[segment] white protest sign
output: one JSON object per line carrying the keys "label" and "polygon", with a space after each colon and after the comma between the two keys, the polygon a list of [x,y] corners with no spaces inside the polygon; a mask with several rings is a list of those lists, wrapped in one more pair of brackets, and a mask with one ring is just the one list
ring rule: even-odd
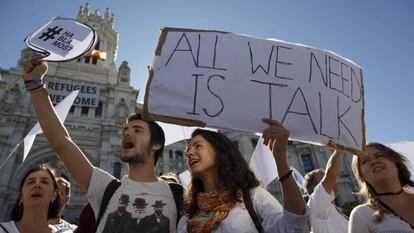
{"label": "white protest sign", "polygon": [[156,120],[186,125],[195,125],[251,132],[261,132],[268,126],[262,122],[262,118],[272,118],[282,123],[290,132],[291,139],[345,150],[359,155],[365,144],[364,93],[362,69],[351,61],[331,52],[272,39],[259,39],[237,34],[214,31],[166,28],[162,30],[147,84],[144,107],[144,115]]}
{"label": "white protest sign", "polygon": [[188,189],[190,184],[191,184],[191,181],[192,177],[190,172],[188,171],[190,170],[186,170],[184,171],[178,175],[182,185],[187,189]]}
{"label": "white protest sign", "polygon": [[263,144],[263,139],[264,138],[260,137],[257,144],[249,163],[250,168],[255,174],[263,183],[266,188],[274,179],[278,177],[278,172],[275,160],[272,152],[269,147]]}
{"label": "white protest sign", "polygon": [[[75,99],[79,92],[79,90],[75,90],[59,103],[55,106],[55,109],[58,116],[62,123],[63,122],[64,122]],[[28,154],[29,153],[35,139],[36,135],[41,133],[43,132],[40,126],[39,122],[38,121],[35,125],[29,132],[24,139],[24,148],[23,161],[25,160]]]}
{"label": "white protest sign", "polygon": [[97,37],[93,28],[86,24],[81,23],[75,20],[57,17],[55,17],[28,36],[25,40],[27,46],[36,51],[46,55],[42,60],[49,61],[67,61],[72,60],[84,55],[86,53],[94,46],[97,40]]}

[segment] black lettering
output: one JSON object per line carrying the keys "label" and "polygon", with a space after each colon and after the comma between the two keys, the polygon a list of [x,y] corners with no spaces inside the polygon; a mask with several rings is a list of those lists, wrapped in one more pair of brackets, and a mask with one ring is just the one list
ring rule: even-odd
{"label": "black lettering", "polygon": [[89,98],[82,98],[81,101],[82,105],[90,105],[91,101],[91,99]]}
{"label": "black lettering", "polygon": [[[298,87],[295,92],[289,104],[288,108],[283,117],[281,121],[282,125],[283,124],[285,120],[288,113],[292,113],[292,114],[308,116],[310,120],[315,133],[318,134],[317,130],[311,116],[306,99],[300,87]],[[298,93],[300,92],[303,102],[305,105],[305,112],[291,111],[292,104],[296,97],[297,93]]]}
{"label": "black lettering", "polygon": [[[178,42],[175,48],[169,57],[165,65],[166,67],[175,53],[176,52],[190,52],[191,55],[195,66],[198,67],[198,62],[194,56],[191,45],[185,33],[183,33]],[[187,46],[186,48],[180,49],[178,48],[180,45],[184,37]]]}
{"label": "black lettering", "polygon": [[319,91],[318,95],[319,93],[319,101],[320,117],[320,126],[319,130],[320,134],[321,135],[325,136],[332,139],[334,138],[328,135],[323,132],[323,108],[321,94]]}
{"label": "black lettering", "polygon": [[[361,99],[363,94],[362,91],[361,85],[358,80],[354,70],[351,67],[351,100],[355,103],[359,102]],[[354,80],[355,80],[358,87],[356,88],[358,88],[355,92],[358,94],[356,98],[354,95]],[[362,79],[362,69],[360,69],[361,81]]]}
{"label": "black lettering", "polygon": [[76,97],[74,102],[75,104],[79,104],[81,102],[81,98],[80,97]]}
{"label": "black lettering", "polygon": [[252,82],[268,85],[268,91],[269,107],[269,118],[272,119],[273,119],[272,114],[273,110],[272,109],[272,86],[285,87],[289,86],[285,84],[279,84],[267,82],[265,82],[254,80],[249,80]]}
{"label": "black lettering", "polygon": [[63,34],[64,36],[72,38],[74,34],[69,31],[65,31]]}
{"label": "black lettering", "polygon": [[344,78],[343,69],[344,65],[345,66],[349,68],[349,66],[343,63],[341,63],[341,73],[342,89],[342,94],[349,98],[351,97],[345,93],[345,86],[346,86],[344,82],[349,82],[349,80]]}
{"label": "black lettering", "polygon": [[47,90],[48,89],[54,90],[54,82],[48,82],[47,86]]}
{"label": "black lettering", "polygon": [[208,89],[210,93],[216,97],[220,102],[221,103],[221,107],[219,111],[218,112],[214,114],[210,114],[208,113],[206,108],[203,108],[204,113],[210,117],[215,117],[219,115],[223,110],[224,108],[224,104],[221,98],[217,94],[212,91],[210,87],[210,83],[213,78],[214,77],[218,77],[222,79],[223,81],[225,78],[225,77],[221,75],[212,75],[208,78],[207,85]]}
{"label": "black lettering", "polygon": [[202,35],[198,34],[198,45],[197,52],[196,67],[200,68],[204,68],[220,70],[228,70],[223,68],[217,68],[216,65],[217,45],[218,41],[218,35],[215,36],[215,42],[214,46],[212,62],[212,66],[204,66],[200,65],[199,56],[200,56],[201,40],[201,36]]}
{"label": "black lettering", "polygon": [[191,76],[195,77],[195,84],[194,91],[193,104],[193,108],[192,112],[187,112],[187,114],[197,115],[201,115],[200,114],[196,112],[197,99],[198,85],[198,80],[200,76],[205,76],[202,74],[194,74]]}
{"label": "black lettering", "polygon": [[266,71],[260,63],[256,68],[254,68],[253,53],[251,47],[250,42],[248,42],[249,52],[250,50],[250,56],[251,70],[252,74],[255,74],[260,67],[262,71],[268,75],[269,75],[270,64],[272,55],[273,54],[274,46],[274,44],[272,47],[269,55],[267,67]]}
{"label": "black lettering", "polygon": [[354,141],[357,146],[358,144],[355,139],[355,138],[352,133],[344,122],[343,123],[342,117],[343,117],[347,114],[351,107],[349,106],[346,111],[342,114],[339,113],[339,97],[337,97],[337,113],[338,131],[338,135],[337,140],[339,140],[341,133],[341,125],[345,128],[350,135]]}
{"label": "black lettering", "polygon": [[282,79],[292,80],[292,78],[288,77],[286,77],[278,75],[278,64],[287,65],[292,65],[292,63],[287,62],[283,61],[279,61],[279,48],[290,50],[292,49],[292,48],[281,46],[276,46],[276,54],[275,71],[275,77]]}
{"label": "black lettering", "polygon": [[313,61],[315,61],[321,76],[321,78],[326,88],[328,84],[327,75],[326,76],[327,71],[327,56],[325,53],[325,77],[323,72],[315,55],[311,52],[310,64],[309,77],[309,83],[311,82],[312,76],[313,73],[312,73],[314,65],[313,66]]}

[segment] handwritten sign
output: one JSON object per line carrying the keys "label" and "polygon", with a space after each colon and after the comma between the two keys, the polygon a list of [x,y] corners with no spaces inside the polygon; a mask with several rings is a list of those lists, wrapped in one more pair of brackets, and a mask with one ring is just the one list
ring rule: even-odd
{"label": "handwritten sign", "polygon": [[25,43],[32,49],[36,51],[48,55],[41,60],[50,61],[67,61],[72,60],[84,55],[87,52],[97,43],[97,37],[93,28],[86,24],[81,23],[75,20],[57,17],[55,17],[35,31],[25,39]]}
{"label": "handwritten sign", "polygon": [[260,119],[265,118],[272,118],[282,123],[290,132],[291,139],[345,150],[359,155],[365,144],[364,101],[364,91],[362,69],[353,62],[332,52],[272,39],[260,39],[247,36],[216,31],[164,28],[161,33],[156,51],[153,65],[147,85],[144,106],[144,113],[148,118],[171,123],[196,126],[205,126],[250,132],[262,132],[267,126]]}

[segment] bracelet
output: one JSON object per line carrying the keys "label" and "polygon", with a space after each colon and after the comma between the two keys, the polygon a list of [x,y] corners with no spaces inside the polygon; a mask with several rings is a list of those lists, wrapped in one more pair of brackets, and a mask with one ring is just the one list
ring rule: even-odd
{"label": "bracelet", "polygon": [[25,79],[24,84],[27,85],[31,83],[40,83],[44,80],[40,79],[35,79],[37,80],[26,80]]}
{"label": "bracelet", "polygon": [[29,89],[29,86],[32,84],[42,84],[43,86],[43,81],[42,79],[39,79],[35,80],[25,80],[24,83],[26,87],[26,89]]}
{"label": "bracelet", "polygon": [[289,171],[278,179],[280,183],[281,182],[282,183],[283,182],[288,178],[291,176],[293,171],[291,170],[289,170]]}
{"label": "bracelet", "polygon": [[44,87],[43,83],[42,85],[40,85],[37,87],[30,89],[27,90],[31,93],[35,93],[43,89]]}

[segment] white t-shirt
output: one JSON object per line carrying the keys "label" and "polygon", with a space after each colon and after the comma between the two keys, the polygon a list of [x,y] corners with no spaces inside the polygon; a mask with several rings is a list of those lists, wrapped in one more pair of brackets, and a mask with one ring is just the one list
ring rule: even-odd
{"label": "white t-shirt", "polygon": [[[309,211],[307,207],[304,215],[298,215],[291,213],[284,209],[274,197],[262,187],[256,187],[250,191],[253,207],[261,222],[265,232],[271,233],[278,232],[293,232],[298,233],[305,232],[309,232]],[[257,230],[252,219],[249,214],[243,202],[238,202],[234,208],[230,212],[223,222],[214,230],[211,232],[218,233],[227,233],[231,232],[244,233],[257,233]],[[183,216],[180,220],[177,229],[177,233],[187,233],[187,224],[188,216]]]}
{"label": "white t-shirt", "polygon": [[[11,222],[6,222],[0,223],[9,233],[19,233],[19,232],[16,226],[14,221],[9,221]],[[5,233],[5,232],[1,226],[0,229],[0,233]]]}
{"label": "white t-shirt", "polygon": [[57,232],[60,233],[73,233],[73,232],[77,227],[78,226],[69,223],[63,219],[61,219],[61,222],[57,224],[52,225],[55,226],[57,228]]}
{"label": "white t-shirt", "polygon": [[[20,233],[17,228],[14,221],[9,221],[11,222],[6,222],[0,223],[7,231],[9,233]],[[70,232],[62,231],[57,231],[56,227],[53,226],[55,225],[49,225],[53,230],[53,232],[58,233],[68,233]],[[6,233],[2,227],[0,227],[0,233]]]}
{"label": "white t-shirt", "polygon": [[310,207],[311,217],[311,222],[312,232],[317,233],[329,233],[333,232],[338,233],[348,233],[348,221],[346,217],[337,210],[332,202],[335,198],[334,195],[328,194],[322,184],[323,183],[319,183],[315,188],[313,193],[309,196],[308,206]]}
{"label": "white t-shirt", "polygon": [[375,223],[372,217],[374,210],[370,208],[367,204],[363,204],[358,206],[353,209],[350,216],[349,229],[349,233],[414,233],[414,230],[410,227],[408,223],[400,219],[399,217],[392,214],[385,214],[383,221],[379,223]]}
{"label": "white t-shirt", "polygon": [[[163,180],[159,180],[156,182],[138,182],[131,180],[126,176],[121,179],[121,185],[117,190],[112,197],[97,229],[96,233],[116,233],[139,232],[145,232],[151,230],[151,232],[168,232],[172,233],[176,232],[176,223],[177,213],[174,198],[171,190],[167,183]],[[107,186],[115,177],[96,167],[93,171],[88,190],[87,197],[97,217],[104,191]],[[158,215],[155,214],[156,206],[158,210]],[[135,206],[141,207],[139,211]],[[162,213],[160,214],[160,208]]]}

